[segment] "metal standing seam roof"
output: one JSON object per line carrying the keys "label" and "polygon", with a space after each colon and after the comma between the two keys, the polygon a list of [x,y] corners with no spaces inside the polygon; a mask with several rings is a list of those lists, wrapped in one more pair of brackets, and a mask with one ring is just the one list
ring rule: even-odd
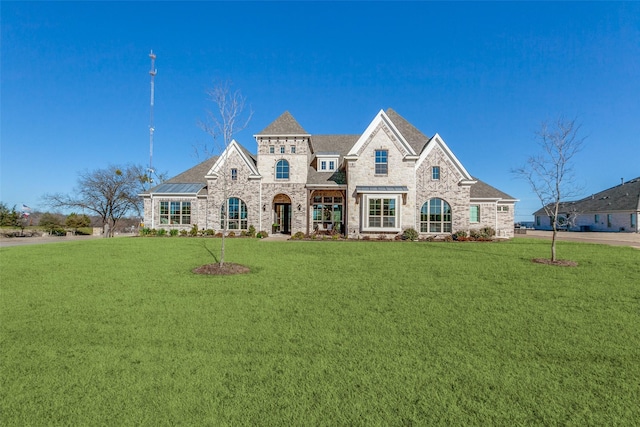
{"label": "metal standing seam roof", "polygon": [[356,192],[360,193],[373,192],[407,192],[409,191],[407,186],[356,186]]}

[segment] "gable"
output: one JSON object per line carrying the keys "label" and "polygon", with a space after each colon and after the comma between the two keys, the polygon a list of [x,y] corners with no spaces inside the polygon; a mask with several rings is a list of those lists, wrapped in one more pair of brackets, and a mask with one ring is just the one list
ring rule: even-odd
{"label": "gable", "polygon": [[453,166],[456,171],[461,177],[461,184],[471,184],[476,183],[474,179],[467,171],[462,164],[449,148],[441,137],[437,133],[427,144],[425,148],[420,155],[418,160],[416,163],[416,171],[418,171],[425,161],[435,150],[439,150],[443,155]]}
{"label": "gable", "polygon": [[217,177],[220,171],[224,166],[226,162],[235,157],[239,158],[241,163],[249,170],[250,177],[259,177],[260,175],[257,169],[255,160],[253,156],[249,154],[247,150],[243,147],[234,139],[219,157],[215,163],[206,174],[206,177]]}
{"label": "gable", "polygon": [[402,135],[383,110],[381,110],[372,121],[364,132],[349,151],[346,157],[356,158],[361,155],[367,146],[378,136],[379,132],[384,132],[386,136],[403,156],[405,158],[417,158],[416,152]]}

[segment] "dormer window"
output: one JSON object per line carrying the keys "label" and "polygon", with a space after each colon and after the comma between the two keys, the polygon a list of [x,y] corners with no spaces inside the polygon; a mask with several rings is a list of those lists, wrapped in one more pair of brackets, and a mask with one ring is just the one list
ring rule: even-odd
{"label": "dormer window", "polygon": [[321,172],[332,172],[337,170],[339,155],[338,153],[318,153],[317,156],[318,160],[317,161],[317,170]]}

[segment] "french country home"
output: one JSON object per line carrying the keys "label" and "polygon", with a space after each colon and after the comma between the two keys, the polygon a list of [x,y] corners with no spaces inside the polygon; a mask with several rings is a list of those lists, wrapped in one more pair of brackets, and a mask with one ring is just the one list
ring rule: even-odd
{"label": "french country home", "polygon": [[407,229],[415,229],[422,236],[439,236],[488,227],[495,229],[497,238],[513,238],[515,198],[472,176],[465,168],[440,136],[427,137],[393,110],[378,112],[362,134],[344,135],[311,135],[287,111],[256,135],[257,151],[254,155],[234,139],[220,155],[211,158],[143,193],[145,228],[191,229],[195,224],[199,230],[232,230],[237,233],[252,226],[257,230],[286,234],[339,233],[349,238],[392,238]]}

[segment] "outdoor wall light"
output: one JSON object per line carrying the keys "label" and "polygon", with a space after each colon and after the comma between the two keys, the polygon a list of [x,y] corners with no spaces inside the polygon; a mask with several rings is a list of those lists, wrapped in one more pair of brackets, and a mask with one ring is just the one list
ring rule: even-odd
{"label": "outdoor wall light", "polygon": [[301,211],[301,207],[302,208],[300,203],[299,205],[298,203],[297,207],[298,211]]}
{"label": "outdoor wall light", "polygon": [[264,204],[262,208],[264,212],[265,210],[266,212],[266,204]]}

